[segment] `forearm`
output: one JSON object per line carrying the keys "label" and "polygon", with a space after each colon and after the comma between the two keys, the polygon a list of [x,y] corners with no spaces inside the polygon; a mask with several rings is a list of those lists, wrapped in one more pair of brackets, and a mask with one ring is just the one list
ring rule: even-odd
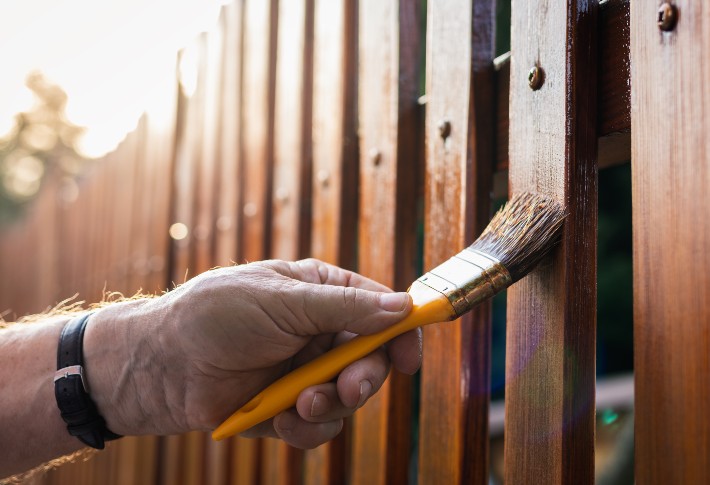
{"label": "forearm", "polygon": [[60,415],[54,395],[53,377],[56,370],[57,345],[62,328],[69,318],[62,316],[34,324],[17,324],[0,331],[0,380],[2,387],[0,394],[0,437],[0,478],[27,470],[51,459],[82,448],[81,442],[69,435]]}
{"label": "forearm", "polygon": [[[0,396],[0,478],[27,470],[48,461],[85,447],[78,438],[70,435],[62,418],[56,402],[53,379],[57,366],[57,350],[61,331],[72,316],[57,316],[26,324],[14,324],[0,331],[0,380],[3,384]],[[155,433],[159,431],[153,427],[159,420],[153,418],[162,409],[159,401],[164,393],[155,388],[162,383],[155,381],[155,356],[149,323],[137,316],[145,314],[145,306],[150,300],[137,300],[109,305],[97,311],[90,317],[84,337],[83,348],[84,377],[91,397],[110,430],[121,435]]]}

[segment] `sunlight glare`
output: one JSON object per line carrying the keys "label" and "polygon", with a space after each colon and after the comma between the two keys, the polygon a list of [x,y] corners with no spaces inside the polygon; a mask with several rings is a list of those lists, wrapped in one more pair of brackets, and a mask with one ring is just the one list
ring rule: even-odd
{"label": "sunlight glare", "polygon": [[[78,149],[88,156],[99,156],[114,148],[136,124],[142,112],[155,104],[155,99],[169,94],[175,88],[166,86],[167,76],[174,82],[178,50],[190,44],[199,32],[215,28],[222,0],[186,0],[179,2],[164,0],[131,0],[100,2],[93,0],[74,0],[70,2],[51,0],[24,0],[20,2],[0,2],[0,55],[4,60],[3,75],[0,79],[0,137],[12,128],[15,113],[31,106],[24,83],[27,74],[33,70],[42,71],[50,82],[58,84],[68,95],[66,110],[68,120],[87,129]],[[164,99],[155,113],[167,121]]]}

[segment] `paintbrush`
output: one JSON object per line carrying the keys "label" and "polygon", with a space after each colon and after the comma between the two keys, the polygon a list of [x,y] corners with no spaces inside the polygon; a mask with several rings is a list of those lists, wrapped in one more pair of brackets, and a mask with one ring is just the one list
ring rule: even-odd
{"label": "paintbrush", "polygon": [[330,381],[350,364],[375,350],[400,334],[424,325],[456,319],[480,303],[511,285],[529,273],[558,241],[566,213],[559,202],[552,198],[536,194],[524,193],[515,196],[497,213],[477,240],[470,246],[415,281],[408,290],[413,302],[413,309],[405,319],[376,334],[358,336],[326,353],[277,380],[254,397],[219,426],[212,434],[213,440],[220,440],[244,431],[295,405],[298,395],[308,387]]}

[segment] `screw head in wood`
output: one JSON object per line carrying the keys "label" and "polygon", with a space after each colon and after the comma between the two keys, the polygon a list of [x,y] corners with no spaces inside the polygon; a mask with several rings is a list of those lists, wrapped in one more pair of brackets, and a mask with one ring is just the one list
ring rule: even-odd
{"label": "screw head in wood", "polygon": [[673,5],[671,3],[665,2],[660,7],[658,11],[657,22],[659,28],[663,31],[670,31],[674,29],[677,22],[678,15],[677,14],[677,8]]}
{"label": "screw head in wood", "polygon": [[449,137],[451,133],[451,125],[450,121],[446,120],[441,120],[438,124],[438,128],[441,139],[445,139]]}
{"label": "screw head in wood", "polygon": [[540,66],[535,66],[530,69],[528,76],[528,80],[530,88],[535,91],[541,88],[543,84],[544,80],[544,72]]}
{"label": "screw head in wood", "polygon": [[382,160],[382,155],[381,153],[378,149],[374,148],[369,151],[369,157],[371,161],[374,166],[378,166],[380,165]]}

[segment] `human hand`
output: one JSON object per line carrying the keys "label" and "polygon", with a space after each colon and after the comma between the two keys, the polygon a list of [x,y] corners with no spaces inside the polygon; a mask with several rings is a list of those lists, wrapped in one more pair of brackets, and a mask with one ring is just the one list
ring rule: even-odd
{"label": "human hand", "polygon": [[[291,263],[273,260],[214,270],[204,273],[159,298],[110,306],[92,315],[85,338],[86,367],[92,395],[111,430],[120,434],[172,434],[196,429],[211,430],[254,395],[279,377],[357,334],[374,333],[403,319],[411,309],[411,299],[405,293],[390,293],[386,287],[359,275],[313,259]],[[243,435],[280,437],[293,446],[311,448],[331,439],[340,432],[343,418],[351,414],[379,389],[387,376],[390,360],[401,372],[414,373],[421,363],[421,332],[417,330],[401,335],[383,348],[352,364],[342,371],[336,381],[308,388],[300,394],[296,407],[252,428]],[[101,341],[107,338],[117,343],[112,350],[97,353]]]}

